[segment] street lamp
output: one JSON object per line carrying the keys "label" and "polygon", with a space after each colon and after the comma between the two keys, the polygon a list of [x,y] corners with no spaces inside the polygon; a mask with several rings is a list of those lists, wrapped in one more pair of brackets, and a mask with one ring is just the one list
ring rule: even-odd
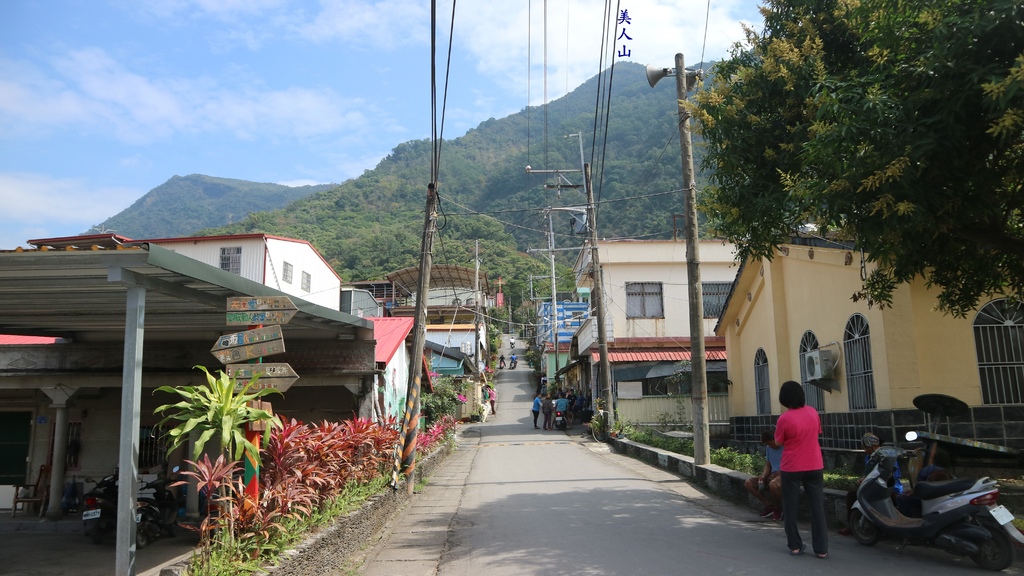
{"label": "street lamp", "polygon": [[702,465],[710,462],[709,433],[707,418],[707,385],[703,323],[703,300],[699,266],[699,252],[695,196],[694,172],[689,119],[690,115],[684,104],[687,94],[701,77],[699,72],[685,70],[683,53],[675,55],[675,69],[647,66],[646,76],[652,89],[660,79],[669,76],[676,76],[677,97],[685,206],[685,231],[690,332],[692,401],[693,405],[694,451],[694,465]]}

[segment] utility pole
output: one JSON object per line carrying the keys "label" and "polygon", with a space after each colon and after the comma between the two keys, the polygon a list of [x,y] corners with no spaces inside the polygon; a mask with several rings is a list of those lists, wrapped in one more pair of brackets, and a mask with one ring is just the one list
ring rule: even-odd
{"label": "utility pole", "polygon": [[557,324],[558,324],[557,313],[557,284],[554,253],[553,215],[550,209],[548,213],[549,221],[549,232],[548,245],[551,273],[551,310],[552,326],[551,331],[554,350],[554,369],[552,373],[553,380],[556,384],[558,380],[557,375],[559,368],[559,348]]}
{"label": "utility pole", "polygon": [[598,330],[599,356],[599,380],[601,392],[604,399],[607,412],[609,428],[614,422],[614,400],[611,383],[610,364],[603,297],[603,282],[597,240],[595,202],[592,188],[591,173],[591,168],[589,164],[584,164],[585,185],[587,196],[587,209],[589,236],[591,247],[591,262],[593,278],[593,291],[591,299],[594,305]]}
{"label": "utility pole", "polygon": [[420,265],[410,372],[407,389],[407,401],[402,423],[402,438],[401,451],[396,461],[392,479],[392,487],[398,489],[398,472],[407,474],[407,494],[412,495],[415,484],[412,477],[415,466],[416,445],[419,426],[420,396],[422,374],[423,352],[425,344],[428,293],[429,289],[432,264],[432,247],[437,215],[437,197],[436,184],[432,181],[428,186],[423,235],[421,245],[421,260]]}
{"label": "utility pole", "polygon": [[475,284],[474,301],[475,305],[474,316],[474,359],[478,373],[482,375],[483,371],[480,360],[483,355],[480,352],[480,338],[481,300],[479,276],[480,274],[479,249],[479,240],[476,240],[475,245],[476,249],[475,264]]}
{"label": "utility pole", "polygon": [[[691,379],[694,428],[694,461],[697,466],[710,463],[706,368],[703,322],[703,298],[700,271],[699,244],[695,195],[694,169],[689,120],[690,116],[684,105],[687,96],[690,79],[685,68],[683,53],[675,55],[675,69],[683,177],[688,290],[691,358]],[[699,76],[694,73],[694,84]]]}

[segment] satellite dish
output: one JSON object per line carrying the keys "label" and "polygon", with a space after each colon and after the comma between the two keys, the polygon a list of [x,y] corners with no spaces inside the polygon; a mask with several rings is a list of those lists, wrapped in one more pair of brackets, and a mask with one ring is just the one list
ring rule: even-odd
{"label": "satellite dish", "polygon": [[662,68],[651,65],[646,65],[646,76],[650,86],[653,88],[659,80],[672,74],[672,70],[668,68]]}

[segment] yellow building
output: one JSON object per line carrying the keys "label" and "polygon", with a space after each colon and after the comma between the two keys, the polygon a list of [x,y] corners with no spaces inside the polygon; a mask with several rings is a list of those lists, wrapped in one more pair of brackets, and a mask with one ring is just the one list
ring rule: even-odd
{"label": "yellow building", "polygon": [[822,444],[827,453],[860,448],[859,439],[865,431],[881,432],[887,440],[902,439],[906,431],[927,429],[932,420],[913,403],[921,394],[940,394],[957,398],[970,407],[966,413],[942,420],[941,433],[1020,449],[1024,444],[1024,305],[1002,298],[981,301],[976,312],[963,319],[938,312],[936,294],[922,279],[896,289],[891,306],[883,309],[852,297],[861,287],[865,266],[859,251],[819,238],[800,238],[780,247],[772,261],[748,261],[741,267],[714,333],[725,338],[729,359],[729,410],[733,441],[756,442],[762,429],[773,426],[781,410],[777,397],[781,383],[791,379],[803,383],[809,403],[822,413]]}

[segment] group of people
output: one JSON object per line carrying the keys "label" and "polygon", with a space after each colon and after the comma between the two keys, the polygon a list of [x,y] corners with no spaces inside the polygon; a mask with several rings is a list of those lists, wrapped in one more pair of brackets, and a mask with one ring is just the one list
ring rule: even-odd
{"label": "group of people", "polygon": [[[766,464],[760,476],[749,478],[745,484],[746,489],[765,505],[760,516],[783,520],[789,553],[795,556],[804,554],[807,547],[801,536],[797,521],[801,486],[806,494],[811,517],[811,542],[813,551],[818,558],[825,559],[829,557],[827,527],[824,508],[824,480],[822,450],[818,439],[822,430],[817,410],[806,405],[803,387],[795,381],[787,381],[780,387],[779,402],[787,410],[779,417],[774,433],[767,431],[762,433],[761,442],[765,447]],[[893,501],[904,516],[920,516],[920,499],[914,495],[912,490],[903,490],[898,465],[894,472]],[[917,481],[937,481],[952,478],[945,470],[930,463],[918,473]],[[863,436],[865,475],[869,472],[871,454],[881,445],[880,437],[870,432]],[[847,494],[847,514],[857,497],[855,489]],[[849,534],[848,529],[842,529],[840,534]]]}
{"label": "group of people", "polygon": [[554,422],[554,412],[561,411],[565,416],[567,425],[572,425],[590,406],[590,399],[582,394],[578,394],[574,391],[562,392],[555,394],[547,393],[545,384],[544,391],[538,391],[534,398],[531,410],[534,428],[539,428],[538,421],[540,414],[544,415],[543,430],[552,430]]}
{"label": "group of people", "polygon": [[[515,353],[512,353],[509,359],[510,363],[513,368],[517,365],[517,357]],[[499,368],[506,368],[506,357],[502,354],[499,358]]]}

